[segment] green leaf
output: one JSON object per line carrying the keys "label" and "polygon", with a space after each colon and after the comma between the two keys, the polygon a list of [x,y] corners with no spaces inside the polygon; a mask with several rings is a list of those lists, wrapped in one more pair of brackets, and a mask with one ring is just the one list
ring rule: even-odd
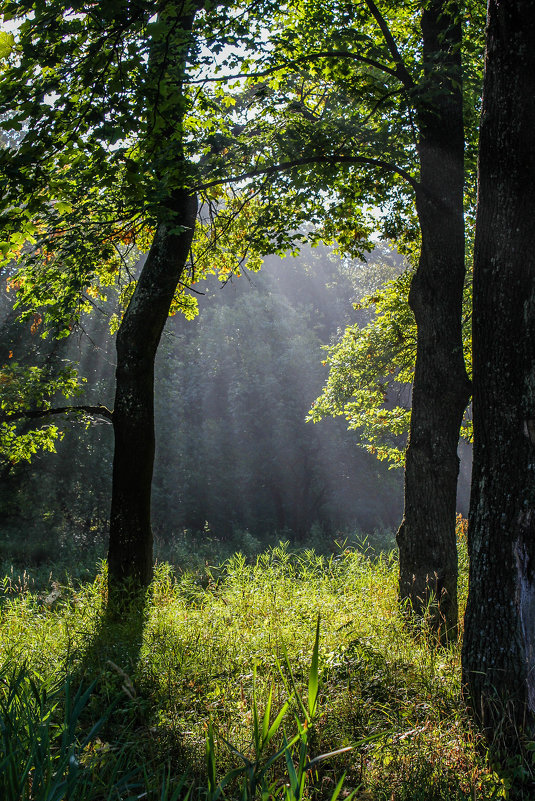
{"label": "green leaf", "polygon": [[8,57],[11,53],[14,47],[15,43],[15,38],[13,34],[4,31],[0,31],[0,59],[4,59]]}
{"label": "green leaf", "polygon": [[319,648],[320,626],[320,615],[318,615],[315,639],[312,656],[311,664],[309,672],[308,693],[308,709],[311,719],[316,714],[319,689],[319,669],[318,665],[319,661]]}
{"label": "green leaf", "polygon": [[269,724],[270,720],[271,709],[273,692],[273,685],[271,685],[269,694],[264,713],[262,727],[262,742],[264,745],[267,741],[268,735],[270,728]]}
{"label": "green leaf", "polygon": [[280,727],[282,721],[289,707],[290,701],[285,702],[269,729],[266,736],[265,741],[266,745],[271,740],[276,733]]}

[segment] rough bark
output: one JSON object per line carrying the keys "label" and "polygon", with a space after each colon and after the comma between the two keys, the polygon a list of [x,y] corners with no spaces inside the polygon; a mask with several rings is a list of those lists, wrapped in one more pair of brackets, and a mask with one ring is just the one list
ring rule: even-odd
{"label": "rough bark", "polygon": [[464,171],[464,140],[461,77],[461,27],[456,4],[435,0],[423,11],[421,24],[424,46],[424,70],[418,112],[420,173],[421,177],[416,199],[422,239],[422,247],[418,267],[412,282],[409,299],[417,324],[417,350],[413,390],[410,434],[406,455],[404,517],[397,535],[400,557],[399,591],[401,600],[409,600],[414,611],[422,615],[433,597],[437,602],[432,610],[432,622],[445,638],[454,633],[457,625],[457,557],[455,527],[456,493],[459,464],[457,448],[462,417],[470,395],[470,387],[464,364],[461,329],[465,258],[463,203]]}
{"label": "rough bark", "polygon": [[469,596],[466,614],[463,653],[463,684],[474,713],[490,735],[510,747],[520,729],[533,729],[535,710],[535,259],[533,251],[533,222],[535,218],[535,150],[532,143],[535,126],[535,4],[529,0],[490,0],[488,9],[486,66],[480,138],[478,209],[476,223],[474,279],[473,366],[474,461],[468,539],[470,558]]}
{"label": "rough bark", "polygon": [[136,585],[147,586],[152,576],[151,490],[154,456],[154,361],[161,335],[177,285],[184,271],[193,235],[197,210],[197,199],[184,190],[175,193],[174,211],[184,230],[180,233],[170,233],[162,223],[159,227],[117,335],[116,348],[117,352],[116,391],[113,418],[115,441],[108,564],[110,586],[124,583],[129,577]]}

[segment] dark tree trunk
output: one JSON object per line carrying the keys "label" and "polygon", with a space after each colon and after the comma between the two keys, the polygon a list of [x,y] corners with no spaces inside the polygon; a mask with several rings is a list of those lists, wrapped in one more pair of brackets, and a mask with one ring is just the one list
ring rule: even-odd
{"label": "dark tree trunk", "polygon": [[502,744],[510,745],[518,730],[533,729],[535,704],[535,260],[533,241],[535,212],[535,4],[530,0],[489,0],[486,66],[480,140],[478,207],[476,225],[474,287],[473,355],[474,395],[474,461],[468,539],[470,558],[470,576],[463,651],[463,684],[474,713],[492,737],[504,738]]}
{"label": "dark tree trunk", "polygon": [[192,40],[191,34],[197,3],[187,0],[181,4],[161,3],[158,15],[160,25],[151,43],[145,89],[147,110],[147,160],[159,188],[159,220],[151,247],[119,329],[116,342],[117,359],[115,400],[113,422],[115,440],[108,562],[110,600],[130,580],[135,587],[147,587],[152,577],[151,491],[155,445],[154,420],[154,365],[157,349],[176,289],[184,272],[193,237],[197,212],[197,198],[187,188],[189,170],[182,148],[182,133],[186,102],[183,92],[183,81]]}
{"label": "dark tree trunk", "polygon": [[464,364],[461,326],[465,260],[463,202],[464,172],[464,138],[461,81],[461,27],[455,3],[431,0],[422,16],[425,73],[419,88],[419,153],[421,178],[416,200],[422,239],[422,248],[418,267],[411,286],[409,301],[417,322],[417,351],[413,390],[410,435],[406,454],[404,518],[397,535],[400,554],[399,592],[402,600],[409,600],[414,611],[421,614],[433,596],[436,600],[432,621],[445,637],[455,632],[457,624],[457,555],[455,529],[456,493],[459,464],[457,448],[462,417],[469,398],[470,387]]}
{"label": "dark tree trunk", "polygon": [[183,274],[193,235],[197,210],[197,199],[184,190],[175,194],[173,209],[176,219],[185,229],[180,233],[170,233],[163,223],[159,226],[132,298],[126,311],[117,336],[116,394],[113,415],[115,442],[108,564],[110,588],[131,578],[136,585],[146,586],[152,578],[152,535],[150,513],[151,488],[154,457],[154,364],[156,352],[178,282]]}

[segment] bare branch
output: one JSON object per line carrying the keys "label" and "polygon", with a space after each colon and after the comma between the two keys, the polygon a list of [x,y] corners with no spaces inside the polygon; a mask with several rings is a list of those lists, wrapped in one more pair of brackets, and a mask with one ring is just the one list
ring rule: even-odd
{"label": "bare branch", "polygon": [[216,179],[193,187],[192,191],[202,191],[214,186],[237,182],[263,175],[267,176],[274,175],[298,167],[316,164],[329,164],[334,165],[341,164],[364,165],[376,167],[398,174],[416,190],[420,187],[418,181],[405,170],[385,160],[368,157],[354,156],[334,155],[332,156],[310,156],[264,167],[255,168],[239,175]]}
{"label": "bare branch", "polygon": [[[400,68],[393,69],[375,60],[348,50],[327,50],[306,54],[295,59],[285,61],[259,72],[245,73],[208,78],[188,79],[184,82],[190,84],[218,83],[247,78],[263,78],[283,70],[298,66],[306,62],[324,58],[342,59],[350,59],[370,66],[396,78],[406,85],[405,77],[400,74]],[[413,86],[412,78],[405,69],[406,74]]]}
{"label": "bare branch", "polygon": [[113,419],[113,412],[104,405],[98,405],[94,406],[88,405],[82,405],[78,406],[70,405],[72,406],[57,407],[46,409],[29,410],[11,413],[3,413],[0,417],[0,422],[7,422],[22,419],[36,419],[58,414],[65,414],[83,412],[89,416],[102,417],[110,421]]}

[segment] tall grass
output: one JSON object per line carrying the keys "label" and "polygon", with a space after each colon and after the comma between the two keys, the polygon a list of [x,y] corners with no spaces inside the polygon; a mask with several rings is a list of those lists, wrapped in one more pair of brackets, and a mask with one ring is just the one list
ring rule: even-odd
{"label": "tall grass", "polygon": [[115,798],[128,783],[123,779],[117,782],[116,777],[122,761],[117,760],[114,772],[105,786],[96,787],[94,778],[83,763],[84,751],[94,741],[107,716],[103,716],[80,735],[80,719],[95,685],[73,691],[69,678],[63,681],[41,676],[24,665],[14,666],[7,662],[0,669],[0,683],[2,690],[0,697],[0,797],[5,801],[57,801],[72,798],[82,801],[96,798],[96,789],[101,800]]}
{"label": "tall grass", "polygon": [[[122,621],[105,620],[105,568],[92,583],[64,587],[51,607],[32,592],[15,593],[6,587],[0,614],[0,659],[35,672],[45,684],[67,674],[84,686],[96,681],[77,723],[81,765],[105,787],[117,786],[115,798],[128,797],[117,783],[133,769],[143,788],[138,797],[159,799],[167,797],[240,798],[344,798],[352,792],[359,801],[441,801],[507,798],[508,782],[494,770],[460,703],[460,644],[443,647],[433,640],[424,620],[409,628],[396,600],[397,564],[392,555],[371,558],[350,548],[329,559],[310,551],[292,555],[284,544],[265,552],[252,564],[238,553],[223,565],[178,575],[166,564],[159,565],[144,607]],[[85,740],[111,703],[115,705],[91,740]]]}

